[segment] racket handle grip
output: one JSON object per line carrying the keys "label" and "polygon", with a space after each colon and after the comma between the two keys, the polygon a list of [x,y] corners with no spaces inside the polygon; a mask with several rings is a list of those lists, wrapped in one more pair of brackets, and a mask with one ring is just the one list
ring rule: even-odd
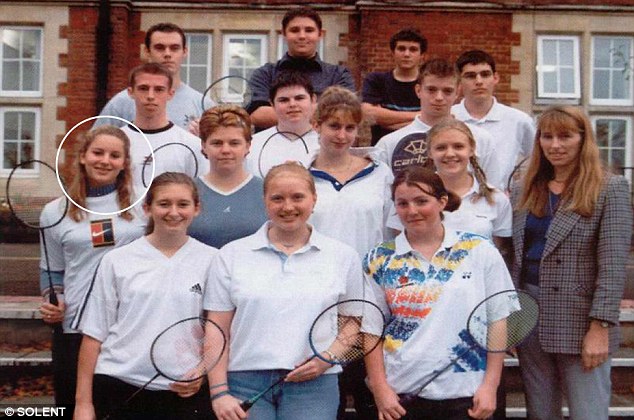
{"label": "racket handle grip", "polygon": [[402,406],[406,406],[411,404],[417,397],[417,395],[413,393],[408,393],[410,394],[403,394],[399,395],[399,402]]}
{"label": "racket handle grip", "polygon": [[246,412],[253,406],[254,402],[255,401],[249,400],[245,400],[240,404],[240,408],[245,412]]}
{"label": "racket handle grip", "polygon": [[55,289],[51,289],[49,296],[49,302],[53,305],[57,306],[59,302],[57,295],[54,290]]}

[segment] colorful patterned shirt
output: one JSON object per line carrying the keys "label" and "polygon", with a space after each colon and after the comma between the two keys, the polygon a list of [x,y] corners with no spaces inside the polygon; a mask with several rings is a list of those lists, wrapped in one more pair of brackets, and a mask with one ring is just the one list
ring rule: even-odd
{"label": "colorful patterned shirt", "polygon": [[485,298],[500,291],[514,288],[510,276],[501,256],[493,244],[484,237],[472,233],[456,231],[446,228],[445,238],[430,262],[411,246],[403,232],[393,240],[381,244],[370,251],[365,257],[363,264],[364,271],[375,287],[378,299],[388,317],[388,324],[384,346],[384,360],[388,383],[398,394],[416,392],[433,374],[459,356],[459,361],[418,394],[424,398],[438,400],[473,396],[482,381],[486,367],[486,352],[475,345],[467,331],[467,321],[472,310]]}

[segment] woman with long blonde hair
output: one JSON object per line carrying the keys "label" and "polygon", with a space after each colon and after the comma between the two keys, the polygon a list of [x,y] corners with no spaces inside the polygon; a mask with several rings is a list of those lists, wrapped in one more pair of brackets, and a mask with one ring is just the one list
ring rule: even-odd
{"label": "woman with long blonde hair", "polygon": [[[94,273],[103,255],[112,249],[128,243],[142,235],[145,222],[131,207],[133,197],[130,163],[130,141],[123,131],[113,126],[101,126],[84,134],[79,138],[73,172],[74,177],[67,191],[68,195],[76,204],[70,203],[68,212],[61,222],[47,231],[46,251],[49,257],[51,275],[56,293],[62,298],[57,306],[48,302],[49,288],[45,251],[42,243],[41,277],[40,282],[42,293],[45,298],[40,308],[44,322],[53,325],[62,323],[63,333],[56,328],[53,338],[53,367],[56,404],[72,408],[75,402],[76,369],[81,336],[72,320],[80,317],[82,300],[89,286]],[[41,215],[42,225],[50,225],[50,221],[59,220],[63,214],[65,198],[61,197],[46,205]]]}
{"label": "woman with long blonde hair", "polygon": [[618,318],[625,277],[625,266],[630,248],[632,229],[632,210],[629,186],[625,178],[607,173],[601,163],[598,148],[589,119],[580,108],[569,106],[554,106],[543,112],[538,121],[535,145],[521,189],[512,190],[513,214],[513,277],[516,284],[534,295],[540,303],[540,322],[537,330],[519,349],[520,366],[526,393],[528,417],[539,419],[561,419],[562,397],[566,395],[571,419],[607,419],[610,396],[610,356],[619,346]]}

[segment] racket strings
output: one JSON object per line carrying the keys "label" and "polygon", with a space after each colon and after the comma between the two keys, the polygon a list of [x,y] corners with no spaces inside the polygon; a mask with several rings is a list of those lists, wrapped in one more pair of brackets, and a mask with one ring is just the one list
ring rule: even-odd
{"label": "racket strings", "polygon": [[144,160],[141,175],[141,179],[143,186],[147,188],[153,180],[152,173],[154,170],[154,177],[166,172],[177,172],[184,173],[192,178],[196,178],[198,171],[198,161],[195,153],[190,147],[185,144],[176,142],[169,142],[158,147],[153,151],[153,155],[148,155]]}
{"label": "racket strings", "polygon": [[57,182],[47,188],[45,197],[36,188],[25,188],[24,185],[16,181],[15,177],[21,174],[20,169],[31,169],[38,168],[41,179],[56,179],[57,176],[55,170],[45,162],[34,160],[23,162],[13,168],[7,181],[6,190],[6,194],[11,212],[16,219],[28,227],[36,229],[45,229],[59,224],[66,214],[68,204],[68,200],[65,201],[65,206],[60,209],[59,218],[49,221],[45,224],[41,224],[40,217],[45,206],[50,202],[60,197],[64,197],[64,192]]}
{"label": "racket strings", "polygon": [[186,382],[197,380],[206,374],[220,359],[224,350],[225,338],[220,328],[210,321],[200,318],[192,318],[173,325],[158,336],[152,346],[151,351],[151,358],[155,368],[163,376],[173,381]]}
{"label": "racket strings", "polygon": [[511,291],[498,294],[492,296],[476,307],[469,318],[468,327],[469,334],[478,345],[490,352],[504,352],[520,344],[530,333],[536,325],[538,317],[538,304],[532,297],[524,292]]}

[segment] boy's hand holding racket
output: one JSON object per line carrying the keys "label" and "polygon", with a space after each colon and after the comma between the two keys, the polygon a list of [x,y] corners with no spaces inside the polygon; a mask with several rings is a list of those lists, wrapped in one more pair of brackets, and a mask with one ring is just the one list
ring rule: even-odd
{"label": "boy's hand holding racket", "polygon": [[[49,296],[44,296],[44,300],[40,307],[40,312],[42,316],[42,320],[46,323],[52,325],[60,324],[64,320],[65,308],[65,303],[63,299],[58,299],[58,303],[59,304],[55,305],[49,302]],[[58,298],[62,295],[58,294]]]}

